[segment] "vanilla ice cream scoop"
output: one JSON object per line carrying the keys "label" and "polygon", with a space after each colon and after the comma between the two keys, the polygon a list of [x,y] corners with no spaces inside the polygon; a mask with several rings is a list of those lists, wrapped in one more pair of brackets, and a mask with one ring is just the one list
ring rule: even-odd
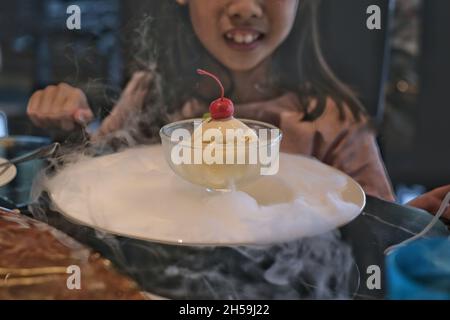
{"label": "vanilla ice cream scoop", "polygon": [[207,185],[215,189],[225,189],[241,180],[251,180],[245,177],[258,176],[259,167],[257,163],[253,164],[249,164],[249,154],[252,150],[251,146],[253,146],[253,152],[257,152],[257,148],[258,137],[255,131],[239,120],[232,117],[217,120],[210,118],[204,120],[194,131],[192,137],[192,145],[196,148],[201,149],[203,154],[203,163],[184,167],[185,174],[194,177],[199,184]]}
{"label": "vanilla ice cream scoop", "polygon": [[209,118],[204,121],[194,130],[192,138],[194,143],[203,144],[215,143],[220,144],[234,144],[238,145],[241,144],[257,142],[258,138],[256,132],[241,121],[232,117],[225,119],[215,119]]}

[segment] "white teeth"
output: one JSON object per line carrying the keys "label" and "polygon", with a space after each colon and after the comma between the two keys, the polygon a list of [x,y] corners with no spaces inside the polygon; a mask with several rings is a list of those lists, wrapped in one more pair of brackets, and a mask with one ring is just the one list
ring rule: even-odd
{"label": "white teeth", "polygon": [[251,43],[252,41],[253,43],[254,38],[255,37],[249,34],[248,33],[245,37],[244,43],[245,42],[247,44]]}
{"label": "white teeth", "polygon": [[255,41],[258,37],[258,35],[257,34],[253,34],[247,33],[246,34],[240,33],[231,33],[231,32],[225,34],[226,38],[232,40],[237,43],[241,44],[246,43],[244,44],[249,44]]}
{"label": "white teeth", "polygon": [[245,37],[243,36],[244,35],[238,34],[234,36],[234,39],[236,42],[241,44],[242,43],[245,41]]}

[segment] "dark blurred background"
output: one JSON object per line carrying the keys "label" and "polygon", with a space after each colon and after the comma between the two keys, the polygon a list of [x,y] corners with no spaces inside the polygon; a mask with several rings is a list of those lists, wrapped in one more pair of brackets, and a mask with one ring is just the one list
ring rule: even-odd
{"label": "dark blurred background", "polygon": [[[373,117],[379,133],[379,141],[388,170],[401,202],[434,187],[450,183],[450,143],[447,139],[450,114],[446,93],[447,76],[450,72],[450,43],[447,38],[450,27],[450,0],[371,0],[322,0],[320,12],[320,24],[323,48],[327,59],[340,78],[353,87]],[[46,135],[43,131],[33,127],[26,117],[26,104],[31,94],[37,89],[62,81],[81,87],[91,97],[104,96],[105,91],[114,98],[128,79],[132,55],[129,40],[140,19],[147,14],[156,14],[152,8],[153,1],[127,0],[83,0],[77,1],[55,0],[18,0],[0,2],[0,56],[2,67],[0,74],[0,112],[7,116],[8,130],[0,123],[0,135]],[[72,30],[66,29],[66,8],[73,3],[79,5],[82,13],[82,30]],[[376,3],[382,10],[382,30],[368,30],[366,26],[366,7]],[[95,104],[107,110],[107,102],[98,100]]]}

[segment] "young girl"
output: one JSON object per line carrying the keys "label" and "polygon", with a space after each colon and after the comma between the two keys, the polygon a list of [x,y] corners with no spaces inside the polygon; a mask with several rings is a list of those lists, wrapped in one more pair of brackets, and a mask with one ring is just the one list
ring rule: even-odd
{"label": "young girl", "polygon": [[[227,90],[227,96],[235,102],[236,117],[256,119],[274,124],[282,130],[284,136],[281,147],[282,151],[308,155],[345,172],[359,182],[368,194],[388,200],[395,200],[366,112],[350,90],[335,77],[325,62],[320,50],[316,18],[319,1],[313,0],[162,0],[155,3],[157,16],[149,20],[142,33],[144,41],[138,53],[141,72],[135,73],[110,115],[104,120],[96,138],[107,135],[123,127],[133,114],[139,113],[139,124],[133,123],[140,129],[140,136],[155,137],[160,127],[166,123],[184,118],[200,117],[208,111],[209,102],[217,97],[217,89],[212,82],[197,75],[195,71],[199,67],[214,72],[222,79]],[[93,114],[82,91],[64,83],[35,93],[30,100],[27,113],[37,126],[46,127],[54,126],[66,130],[72,130],[76,123],[84,123],[93,119]]]}

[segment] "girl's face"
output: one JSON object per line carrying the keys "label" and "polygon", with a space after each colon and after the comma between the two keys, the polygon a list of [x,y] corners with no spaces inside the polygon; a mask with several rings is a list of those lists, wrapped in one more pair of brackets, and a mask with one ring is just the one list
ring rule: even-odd
{"label": "girl's face", "polygon": [[185,3],[189,5],[190,17],[195,33],[205,48],[220,62],[230,70],[239,72],[251,70],[270,57],[290,33],[295,20],[299,0],[176,0],[180,3]]}

